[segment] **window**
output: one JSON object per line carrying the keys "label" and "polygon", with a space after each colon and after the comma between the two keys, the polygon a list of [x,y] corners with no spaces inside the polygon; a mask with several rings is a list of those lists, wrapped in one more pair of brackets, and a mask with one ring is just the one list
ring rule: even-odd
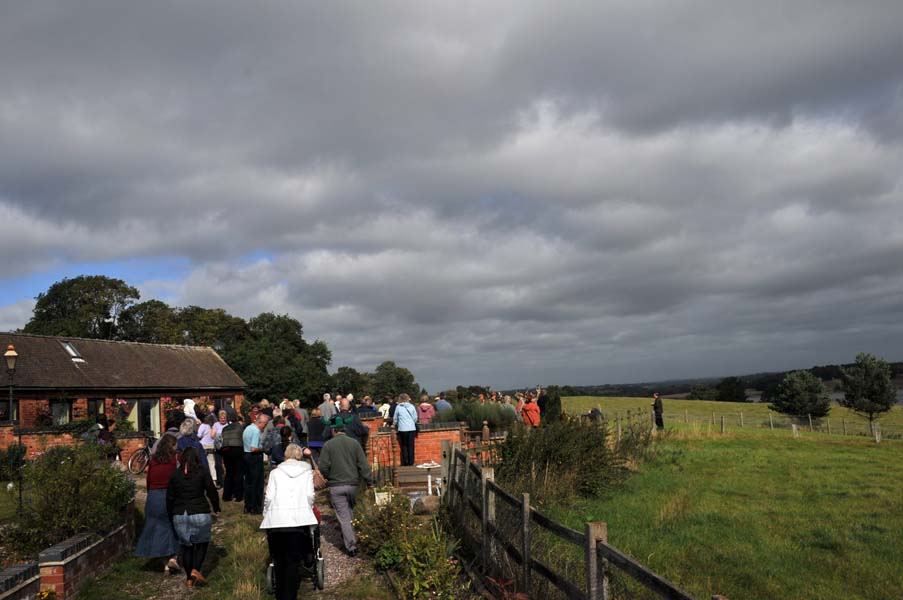
{"label": "window", "polygon": [[89,398],[87,401],[87,413],[86,417],[93,420],[99,415],[105,414],[105,398]]}
{"label": "window", "polygon": [[69,355],[73,362],[84,362],[84,360],[78,351],[72,343],[68,341],[62,341],[61,343],[63,347]]}
{"label": "window", "polygon": [[157,435],[161,433],[159,409],[159,399],[125,399],[126,403],[127,418],[132,424],[136,431],[150,431]]}
{"label": "window", "polygon": [[12,410],[12,416],[9,415],[9,403],[8,399],[4,399],[0,398],[0,421],[7,421],[16,420],[18,417],[18,409],[19,403],[17,399],[13,401]]}
{"label": "window", "polygon": [[53,401],[50,403],[51,413],[51,417],[54,425],[64,425],[69,423],[71,419],[72,407],[72,400],[62,400],[60,401]]}

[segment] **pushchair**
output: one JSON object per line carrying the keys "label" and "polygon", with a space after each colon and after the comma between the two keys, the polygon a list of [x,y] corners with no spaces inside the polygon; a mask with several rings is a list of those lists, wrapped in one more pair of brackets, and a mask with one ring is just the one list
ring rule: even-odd
{"label": "pushchair", "polygon": [[[317,520],[317,524],[307,526],[311,540],[311,545],[314,559],[312,567],[307,567],[302,564],[300,568],[307,577],[311,578],[316,589],[323,590],[325,585],[325,560],[321,548],[320,531],[321,515],[318,507],[314,504],[313,511]],[[266,577],[270,594],[275,594],[276,588],[275,568],[273,562],[268,562]]]}

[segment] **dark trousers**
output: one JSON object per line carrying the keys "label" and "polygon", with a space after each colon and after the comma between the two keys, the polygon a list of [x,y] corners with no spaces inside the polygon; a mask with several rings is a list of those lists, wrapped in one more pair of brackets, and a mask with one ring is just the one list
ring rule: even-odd
{"label": "dark trousers", "polygon": [[262,513],[264,485],[264,476],[263,453],[244,453],[244,492],[245,512],[250,513],[258,514]]}
{"label": "dark trousers", "polygon": [[313,551],[310,534],[307,526],[298,528],[279,528],[267,530],[267,540],[271,562],[274,566],[276,588],[275,593],[276,600],[296,600],[301,580],[299,568],[303,561],[306,567],[313,563]]}
{"label": "dark trousers", "polygon": [[415,459],[415,442],[417,435],[416,431],[397,432],[398,442],[400,447],[401,457],[401,466],[410,466],[414,465]]}
{"label": "dark trousers", "polygon": [[655,418],[655,423],[658,430],[664,429],[663,418],[663,413],[659,412],[655,412],[654,414]]}
{"label": "dark trousers", "polygon": [[219,486],[224,486],[224,464],[222,456],[218,453],[214,452],[215,471],[216,475],[215,483]]}
{"label": "dark trousers", "polygon": [[243,449],[234,447],[228,449],[223,455],[223,460],[225,468],[225,479],[223,487],[223,494],[222,498],[224,501],[237,500],[242,500],[244,496],[243,455]]}

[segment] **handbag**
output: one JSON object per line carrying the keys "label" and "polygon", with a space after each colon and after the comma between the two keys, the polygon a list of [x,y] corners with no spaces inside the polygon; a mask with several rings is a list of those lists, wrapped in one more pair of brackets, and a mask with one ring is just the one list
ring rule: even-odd
{"label": "handbag", "polygon": [[320,491],[327,488],[328,482],[319,469],[315,459],[311,455],[310,458],[313,468],[313,481],[314,487],[316,491]]}

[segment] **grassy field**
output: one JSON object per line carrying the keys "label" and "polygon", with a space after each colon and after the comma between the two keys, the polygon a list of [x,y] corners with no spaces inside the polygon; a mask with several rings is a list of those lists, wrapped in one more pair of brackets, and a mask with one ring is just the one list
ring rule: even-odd
{"label": "grassy field", "polygon": [[[610,542],[702,599],[719,592],[732,600],[770,598],[871,599],[903,597],[903,475],[903,441],[887,440],[878,445],[864,437],[805,433],[797,440],[786,432],[757,428],[732,429],[727,435],[694,433],[680,423],[663,443],[660,455],[628,480],[611,498],[579,502],[552,512],[553,516],[578,528],[588,519],[608,522]],[[568,409],[582,411],[589,406],[600,405],[604,411],[647,408],[648,399],[578,399],[567,399]],[[768,417],[764,406],[741,405],[745,414]],[[669,401],[671,411],[690,410],[693,401]],[[709,406],[695,413],[704,418]]]}
{"label": "grassy field", "polygon": [[[663,401],[665,424],[678,425],[686,420],[702,423],[711,422],[713,412],[719,428],[721,416],[725,415],[726,425],[731,428],[739,427],[740,413],[742,413],[745,427],[768,427],[770,414],[775,427],[788,427],[792,421],[789,417],[769,410],[766,403],[741,403],[672,399],[667,399]],[[578,396],[562,398],[563,409],[566,413],[573,414],[585,413],[597,406],[608,416],[626,416],[628,411],[635,413],[639,411],[649,415],[652,402],[651,398],[599,397]],[[829,420],[833,433],[841,433],[844,419],[849,433],[865,434],[869,431],[867,419],[835,404],[827,418],[815,423],[816,427],[826,431]],[[898,406],[878,419],[884,434],[903,436],[903,406]]]}

